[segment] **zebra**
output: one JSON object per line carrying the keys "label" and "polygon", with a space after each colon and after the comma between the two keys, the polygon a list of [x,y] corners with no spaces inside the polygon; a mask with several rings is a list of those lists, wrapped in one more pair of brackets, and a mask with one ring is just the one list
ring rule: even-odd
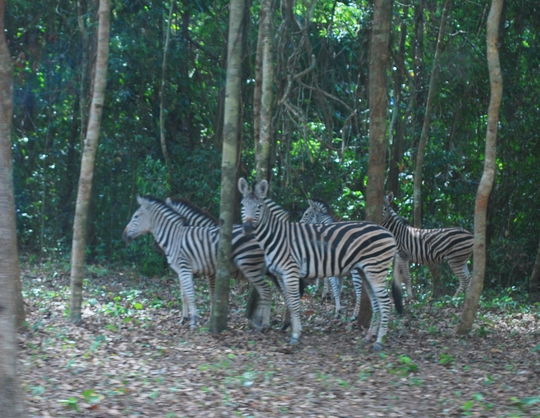
{"label": "zebra", "polygon": [[[374,314],[365,341],[369,341],[376,334],[375,350],[381,350],[387,329],[390,307],[390,302],[385,284],[385,280],[396,251],[395,239],[389,231],[378,225],[370,222],[341,222],[329,224],[305,224],[281,221],[275,214],[276,204],[267,197],[268,183],[265,179],[257,184],[253,191],[244,178],[239,178],[238,187],[243,196],[242,203],[242,217],[245,235],[254,234],[264,249],[267,266],[282,284],[287,305],[291,313],[292,330],[290,345],[298,344],[302,329],[300,317],[299,286],[299,278],[313,279],[326,277],[347,275],[353,270],[362,270],[366,279],[366,291],[370,297]],[[400,286],[392,285],[396,301],[400,299]],[[401,303],[396,303],[400,313]]]}
{"label": "zebra", "polygon": [[[233,247],[235,242],[238,241],[237,245],[234,249],[234,261],[237,265],[241,269],[251,282],[257,281],[259,288],[264,288],[264,291],[258,291],[259,295],[266,295],[271,292],[266,282],[254,278],[262,276],[262,272],[266,272],[266,266],[264,258],[264,253],[257,240],[253,237],[247,237],[243,236],[243,230],[241,225],[233,225]],[[166,204],[179,214],[185,218],[186,224],[194,226],[218,226],[218,220],[212,215],[186,199],[178,197],[168,197],[165,201]],[[271,301],[263,301],[262,306],[260,301],[255,308],[255,313],[251,316],[261,318],[260,330],[265,331],[270,325],[270,313]],[[287,211],[281,210],[278,215],[285,221],[289,221],[290,215]],[[282,329],[287,328],[287,321],[285,317],[282,327]],[[281,291],[274,277],[271,278]]]}
{"label": "zebra", "polygon": [[[213,301],[219,234],[219,227],[187,226],[183,217],[161,200],[150,196],[136,197],[140,206],[134,214],[123,232],[123,237],[128,243],[139,236],[146,233],[152,233],[159,246],[164,252],[171,267],[178,275],[181,288],[183,302],[187,304],[190,326],[191,330],[196,327],[198,320],[198,315],[195,303],[193,280],[193,275],[204,275],[209,279],[210,297]],[[245,236],[241,229],[233,234],[232,247],[232,257],[234,262],[231,271],[233,277],[239,279],[247,278],[254,286],[260,294],[260,301],[253,319],[253,323],[256,328],[263,331],[269,327],[270,305],[271,290],[264,278],[260,263],[252,263],[249,257],[245,257],[245,253],[256,254],[255,258],[264,260],[263,252],[259,244],[254,240]]]}
{"label": "zebra", "polygon": [[467,264],[472,255],[474,238],[472,233],[462,228],[458,227],[435,229],[420,229],[409,226],[408,222],[394,211],[391,206],[394,196],[391,192],[383,199],[383,216],[382,225],[393,233],[397,241],[401,273],[404,277],[409,301],[413,298],[413,294],[409,266],[411,262],[430,265],[439,264],[446,261],[455,275],[458,277],[460,284],[456,292],[455,296],[466,290],[471,278]]}
{"label": "zebra", "polygon": [[[299,223],[320,224],[327,224],[335,222],[335,220],[329,207],[325,202],[315,199],[308,199],[309,207],[305,210]],[[341,310],[341,302],[340,298],[341,288],[341,278],[337,277],[330,277],[328,278],[324,278],[324,286],[323,297],[326,294],[329,282],[335,302],[335,318],[338,318]],[[354,311],[350,321],[356,320],[359,314],[361,295],[361,287],[362,283],[361,278],[354,270],[352,273],[352,277],[356,298]]]}

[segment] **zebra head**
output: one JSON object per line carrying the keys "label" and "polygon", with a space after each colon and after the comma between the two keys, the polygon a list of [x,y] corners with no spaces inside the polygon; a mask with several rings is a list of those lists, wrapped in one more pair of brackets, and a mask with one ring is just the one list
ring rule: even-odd
{"label": "zebra head", "polygon": [[152,202],[150,198],[137,196],[137,201],[140,206],[132,216],[130,221],[123,231],[123,239],[128,243],[132,242],[136,238],[141,235],[151,232],[151,222],[150,209]]}
{"label": "zebra head", "polygon": [[382,223],[383,225],[390,219],[392,215],[392,211],[391,204],[393,200],[394,196],[393,197],[393,192],[390,192],[388,195],[384,196],[383,202]]}
{"label": "zebra head", "polygon": [[264,180],[255,185],[255,190],[253,191],[244,178],[239,178],[238,187],[243,196],[242,202],[242,218],[244,230],[244,234],[249,236],[253,234],[253,231],[260,221],[262,209],[265,204],[265,200],[268,190],[268,182]]}
{"label": "zebra head", "polygon": [[308,200],[309,206],[304,213],[299,223],[317,224],[321,224],[330,223],[334,221],[331,211],[328,205],[324,202],[320,200]]}

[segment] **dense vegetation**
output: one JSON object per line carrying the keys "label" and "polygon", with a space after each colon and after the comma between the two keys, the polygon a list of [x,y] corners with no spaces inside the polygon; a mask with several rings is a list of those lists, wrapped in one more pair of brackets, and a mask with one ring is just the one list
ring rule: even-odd
{"label": "dense vegetation", "polygon": [[[188,0],[175,3],[172,22],[168,21],[169,2],[145,0],[114,0],[107,91],[93,190],[88,259],[98,263],[135,263],[144,274],[161,273],[167,265],[146,239],[127,249],[120,235],[135,207],[136,194],[181,195],[217,214],[219,201],[224,75],[228,10],[226,1],[201,2]],[[368,129],[367,76],[372,5],[368,0],[307,3],[284,0],[278,4],[274,19],[276,69],[272,192],[275,199],[298,218],[309,196],[327,200],[341,218],[363,219],[367,167]],[[69,253],[81,149],[81,118],[89,95],[85,67],[89,59],[84,45],[91,45],[95,27],[95,2],[83,2],[81,18],[90,41],[83,41],[78,20],[77,2],[64,0],[40,2],[21,0],[7,2],[6,15],[7,38],[15,66],[15,98],[13,152],[19,242],[24,255],[64,260]],[[540,238],[539,192],[540,114],[536,92],[540,91],[540,52],[537,47],[540,30],[540,5],[537,0],[506,2],[502,20],[500,50],[504,87],[498,147],[498,171],[488,213],[488,255],[486,287],[525,289],[531,273]],[[424,171],[423,223],[425,227],[459,225],[472,231],[475,193],[482,170],[489,87],[485,53],[485,21],[490,2],[456,2],[450,12],[441,60]],[[401,214],[410,219],[412,200],[412,175],[439,26],[441,1],[428,0],[408,5],[408,1],[394,3],[391,48],[389,127],[393,146],[400,146],[398,163],[390,164],[388,189],[395,189]],[[240,175],[250,177],[254,175],[253,84],[258,25],[258,3],[252,3],[246,23],[243,99],[243,127]],[[159,113],[165,33],[172,23],[166,70],[165,109],[166,140],[172,164],[165,163],[159,140]],[[289,85],[288,77],[312,68]]]}

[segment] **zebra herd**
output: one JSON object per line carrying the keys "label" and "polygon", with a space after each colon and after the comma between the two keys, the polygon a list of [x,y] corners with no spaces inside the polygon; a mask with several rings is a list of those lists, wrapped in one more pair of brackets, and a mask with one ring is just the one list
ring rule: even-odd
{"label": "zebra herd", "polygon": [[[358,316],[362,286],[369,297],[374,312],[365,342],[375,338],[373,350],[380,350],[384,342],[390,313],[390,301],[385,282],[394,263],[391,289],[397,312],[402,313],[401,286],[404,278],[408,298],[413,297],[409,268],[409,262],[425,264],[447,262],[460,281],[457,294],[465,289],[470,279],[467,263],[472,254],[473,235],[460,228],[428,230],[411,228],[390,206],[393,196],[385,196],[382,225],[369,222],[335,222],[327,205],[312,199],[300,222],[292,222],[288,213],[267,197],[268,184],[265,180],[252,187],[242,177],[237,185],[242,195],[242,225],[233,225],[231,276],[249,281],[260,295],[251,320],[256,330],[265,331],[270,327],[271,296],[272,290],[266,275],[274,280],[286,303],[292,326],[290,344],[298,344],[302,330],[300,311],[300,284],[305,280],[326,279],[330,282],[338,316],[340,308],[340,278],[351,275],[357,299],[352,319]],[[195,301],[193,276],[207,276],[211,302],[213,298],[216,271],[219,230],[216,218],[185,199],[168,198],[164,201],[150,196],[136,198],[139,206],[124,231],[123,236],[128,243],[142,234],[151,233],[164,253],[170,266],[178,275],[182,298],[182,322],[188,322],[192,329],[198,325],[198,315]]]}

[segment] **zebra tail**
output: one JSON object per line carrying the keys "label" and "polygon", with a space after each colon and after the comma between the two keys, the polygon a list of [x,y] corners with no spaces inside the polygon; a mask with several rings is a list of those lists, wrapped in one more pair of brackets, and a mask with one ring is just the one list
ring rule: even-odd
{"label": "zebra tail", "polygon": [[403,313],[403,308],[402,285],[402,276],[400,267],[398,259],[400,257],[396,254],[394,258],[393,275],[391,283],[391,289],[393,298],[397,313],[401,316]]}

